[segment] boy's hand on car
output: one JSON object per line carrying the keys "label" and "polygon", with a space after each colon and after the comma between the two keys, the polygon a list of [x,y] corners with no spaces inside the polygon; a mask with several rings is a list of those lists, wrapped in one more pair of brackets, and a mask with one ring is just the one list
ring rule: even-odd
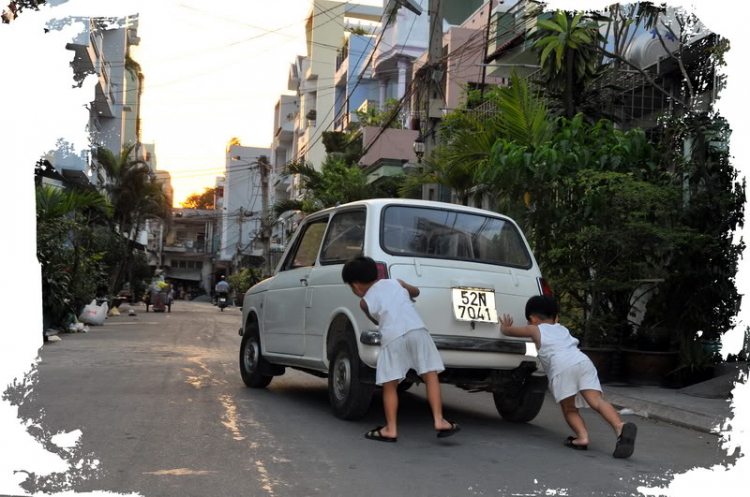
{"label": "boy's hand on car", "polygon": [[513,318],[508,314],[504,314],[500,322],[501,328],[501,332],[504,328],[511,327],[513,324]]}

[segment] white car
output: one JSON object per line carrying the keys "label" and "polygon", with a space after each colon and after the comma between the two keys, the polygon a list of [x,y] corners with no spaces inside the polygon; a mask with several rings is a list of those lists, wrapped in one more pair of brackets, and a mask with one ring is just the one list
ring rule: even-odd
{"label": "white car", "polygon": [[[452,204],[414,200],[378,199],[351,203],[312,214],[301,223],[275,271],[274,276],[252,287],[245,296],[242,317],[240,363],[241,377],[248,387],[263,388],[289,367],[328,378],[329,398],[334,414],[343,419],[359,419],[367,413],[375,387],[375,368],[380,348],[380,333],[359,308],[359,300],[341,278],[343,263],[361,253],[378,261],[380,278],[398,278],[421,289],[415,305],[440,352],[446,368],[439,380],[468,390],[492,392],[498,413],[508,421],[527,422],[534,418],[542,407],[547,381],[531,340],[504,336],[499,330],[498,315],[510,314],[516,323],[525,323],[524,306],[531,296],[550,293],[526,240],[514,220],[496,213]],[[401,386],[402,391],[419,379],[412,370]]]}

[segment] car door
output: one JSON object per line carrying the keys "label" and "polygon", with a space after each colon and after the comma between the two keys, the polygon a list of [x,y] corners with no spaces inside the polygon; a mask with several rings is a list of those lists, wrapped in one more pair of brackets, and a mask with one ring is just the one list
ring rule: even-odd
{"label": "car door", "polygon": [[305,310],[309,288],[309,279],[315,264],[328,221],[328,216],[308,220],[300,228],[300,234],[295,241],[294,245],[287,255],[279,271],[270,282],[264,301],[265,352],[301,356],[305,350],[304,328],[305,324]]}
{"label": "car door", "polygon": [[312,359],[322,359],[325,349],[325,334],[334,310],[343,306],[359,312],[359,299],[343,281],[341,275],[343,264],[351,258],[362,254],[366,229],[366,210],[363,208],[340,210],[332,217],[320,252],[319,263],[312,274],[308,299],[309,306],[306,310],[305,327],[306,353],[304,357]]}

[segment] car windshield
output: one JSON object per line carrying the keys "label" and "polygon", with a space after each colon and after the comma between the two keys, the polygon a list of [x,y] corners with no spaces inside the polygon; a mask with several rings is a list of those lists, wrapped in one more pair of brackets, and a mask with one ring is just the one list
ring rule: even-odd
{"label": "car windshield", "polygon": [[500,218],[443,209],[415,207],[390,206],[385,209],[381,231],[381,243],[384,250],[393,255],[399,255],[471,261],[527,268],[531,267],[531,260],[522,238],[514,224]]}

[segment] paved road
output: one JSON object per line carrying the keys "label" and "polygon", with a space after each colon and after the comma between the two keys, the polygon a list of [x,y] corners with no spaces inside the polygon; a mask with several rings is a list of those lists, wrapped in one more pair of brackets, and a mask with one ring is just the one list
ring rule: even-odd
{"label": "paved road", "polygon": [[[550,400],[532,424],[518,425],[500,421],[489,394],[472,394],[444,385],[446,416],[460,422],[465,429],[454,437],[438,441],[432,429],[423,387],[413,389],[402,398],[399,443],[387,444],[365,440],[362,433],[381,422],[381,404],[378,398],[364,421],[346,423],[330,415],[325,380],[290,370],[264,390],[247,389],[241,381],[237,367],[240,311],[228,308],[224,313],[209,304],[176,302],[170,315],[139,312],[137,317],[119,316],[87,334],[63,335],[61,342],[43,346],[38,384],[19,412],[29,419],[43,411],[42,424],[48,434],[79,429],[84,433],[72,460],[85,459],[80,474],[86,474],[90,456],[100,460],[100,471],[88,480],[73,477],[75,491],[104,490],[148,496],[375,496],[546,495],[546,489],[568,489],[564,495],[632,495],[645,479],[661,484],[669,473],[725,461],[715,437],[653,421],[639,420],[639,438],[635,456],[626,461],[611,458],[614,440],[607,425],[592,412],[584,413],[593,435],[588,452],[574,452],[560,444],[569,433],[560,413]],[[37,480],[37,490],[60,488],[61,477]]]}

